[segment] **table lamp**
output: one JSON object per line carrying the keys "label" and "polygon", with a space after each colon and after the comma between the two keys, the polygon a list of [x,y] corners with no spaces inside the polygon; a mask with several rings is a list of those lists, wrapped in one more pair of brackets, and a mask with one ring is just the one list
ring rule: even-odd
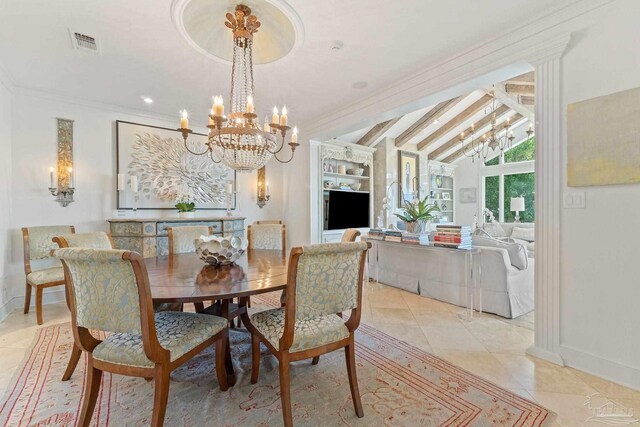
{"label": "table lamp", "polygon": [[520,217],[519,213],[525,210],[525,201],[524,197],[520,196],[522,197],[512,197],[510,201],[510,210],[516,213],[514,222],[519,223],[520,221]]}

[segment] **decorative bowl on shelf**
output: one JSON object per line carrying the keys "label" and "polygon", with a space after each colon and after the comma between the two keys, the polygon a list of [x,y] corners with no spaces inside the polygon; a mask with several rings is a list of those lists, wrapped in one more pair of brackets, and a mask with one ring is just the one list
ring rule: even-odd
{"label": "decorative bowl on shelf", "polygon": [[350,169],[347,169],[346,172],[349,175],[360,176],[364,173],[364,169],[362,168],[354,168]]}
{"label": "decorative bowl on shelf", "polygon": [[355,184],[350,184],[350,188],[355,191],[358,191],[360,189],[361,185],[361,183],[353,183]]}
{"label": "decorative bowl on shelf", "polygon": [[248,246],[248,241],[246,238],[237,236],[228,237],[206,236],[202,236],[196,240],[196,252],[201,259],[206,263],[210,265],[226,265],[231,264],[238,260],[244,253]]}

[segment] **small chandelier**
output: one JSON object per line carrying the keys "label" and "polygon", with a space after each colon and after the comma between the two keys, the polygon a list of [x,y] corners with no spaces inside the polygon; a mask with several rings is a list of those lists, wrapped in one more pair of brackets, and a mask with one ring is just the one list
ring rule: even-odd
{"label": "small chandelier", "polygon": [[[482,158],[484,162],[491,152],[495,152],[496,148],[500,150],[501,154],[513,147],[512,143],[515,138],[511,127],[511,117],[507,118],[503,125],[497,126],[497,109],[495,95],[491,93],[493,99],[491,105],[485,111],[485,115],[491,115],[491,126],[490,130],[479,137],[477,137],[474,124],[471,125],[471,131],[469,135],[465,135],[465,131],[461,133],[459,139],[462,145],[463,154],[467,157],[472,158],[472,163],[477,158]],[[533,132],[531,128],[527,131],[529,138]],[[468,144],[465,145],[465,139],[471,138]]]}
{"label": "small chandelier", "polygon": [[[244,5],[237,5],[234,15],[227,12],[225,25],[233,31],[233,62],[231,78],[231,94],[230,98],[231,112],[228,117],[224,115],[224,105],[222,96],[213,97],[213,105],[209,115],[209,133],[204,149],[198,150],[189,146],[188,137],[193,131],[189,128],[187,111],[183,110],[179,130],[182,134],[187,151],[195,155],[209,155],[214,163],[222,163],[235,171],[248,171],[260,169],[274,156],[280,163],[287,163],[292,160],[296,149],[299,145],[297,128],[294,127],[289,143],[291,156],[285,160],[278,156],[285,146],[286,135],[289,130],[286,106],[282,109],[282,115],[274,106],[271,122],[266,116],[262,127],[257,119],[254,103],[253,56],[252,48],[253,36],[261,25],[256,16],[251,15],[251,9]],[[281,140],[279,145],[277,139]]]}

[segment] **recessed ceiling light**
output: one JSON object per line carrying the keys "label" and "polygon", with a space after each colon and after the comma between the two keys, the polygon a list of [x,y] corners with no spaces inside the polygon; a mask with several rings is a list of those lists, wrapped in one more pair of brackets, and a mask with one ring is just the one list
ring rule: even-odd
{"label": "recessed ceiling light", "polygon": [[440,122],[438,121],[440,120],[436,119],[433,121],[433,124],[436,124]]}
{"label": "recessed ceiling light", "polygon": [[362,89],[367,87],[368,86],[368,82],[364,81],[353,82],[352,87],[355,89]]}
{"label": "recessed ceiling light", "polygon": [[149,97],[145,96],[142,96],[141,99],[147,104],[151,104],[153,103],[153,99]]}

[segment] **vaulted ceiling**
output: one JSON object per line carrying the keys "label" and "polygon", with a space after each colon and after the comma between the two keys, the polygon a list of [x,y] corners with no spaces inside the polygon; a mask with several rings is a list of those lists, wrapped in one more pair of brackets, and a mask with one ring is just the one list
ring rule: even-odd
{"label": "vaulted ceiling", "polygon": [[[189,46],[181,36],[171,20],[171,0],[24,0],[16,1],[0,0],[0,68],[17,87],[146,111],[154,114],[175,116],[181,108],[188,108],[194,120],[204,123],[212,95],[223,94],[228,97],[231,66],[206,57]],[[448,0],[404,0],[400,2],[384,0],[289,0],[290,6],[299,16],[304,27],[304,41],[298,50],[278,61],[260,66],[255,69],[257,111],[262,118],[275,105],[287,104],[293,124],[308,123],[344,105],[356,102],[408,75],[518,27],[523,23],[540,19],[576,0]],[[417,119],[424,118],[420,128],[428,121],[447,121],[448,115],[458,114],[485,96],[476,94],[416,115]],[[92,55],[71,48],[69,30],[95,36],[100,46],[100,54]],[[437,143],[426,138],[439,127],[430,125],[418,132],[404,128],[403,145],[409,137],[431,150]],[[524,106],[531,95],[522,88],[526,82],[516,82],[509,88]],[[381,131],[392,132],[404,123],[400,120],[379,126],[368,138],[377,137]],[[336,39],[343,43],[343,49],[334,52],[330,47]],[[145,105],[140,98],[144,95],[155,99],[153,104]],[[230,11],[235,3],[229,0],[210,0],[214,2],[227,2]],[[223,16],[210,26],[223,25]],[[258,0],[246,0],[249,7]]]}
{"label": "vaulted ceiling", "polygon": [[505,123],[509,122],[512,130],[516,131],[516,138],[524,133],[521,128],[532,120],[535,95],[535,80],[533,71],[496,84],[492,88],[479,89],[473,92],[369,127],[340,136],[336,139],[361,145],[374,146],[384,138],[393,138],[397,148],[416,150],[427,155],[428,159],[451,163],[464,158],[464,153],[468,151],[469,138],[462,145],[460,134],[469,135],[474,131],[478,138],[491,129],[493,124],[498,131],[504,131]]}

